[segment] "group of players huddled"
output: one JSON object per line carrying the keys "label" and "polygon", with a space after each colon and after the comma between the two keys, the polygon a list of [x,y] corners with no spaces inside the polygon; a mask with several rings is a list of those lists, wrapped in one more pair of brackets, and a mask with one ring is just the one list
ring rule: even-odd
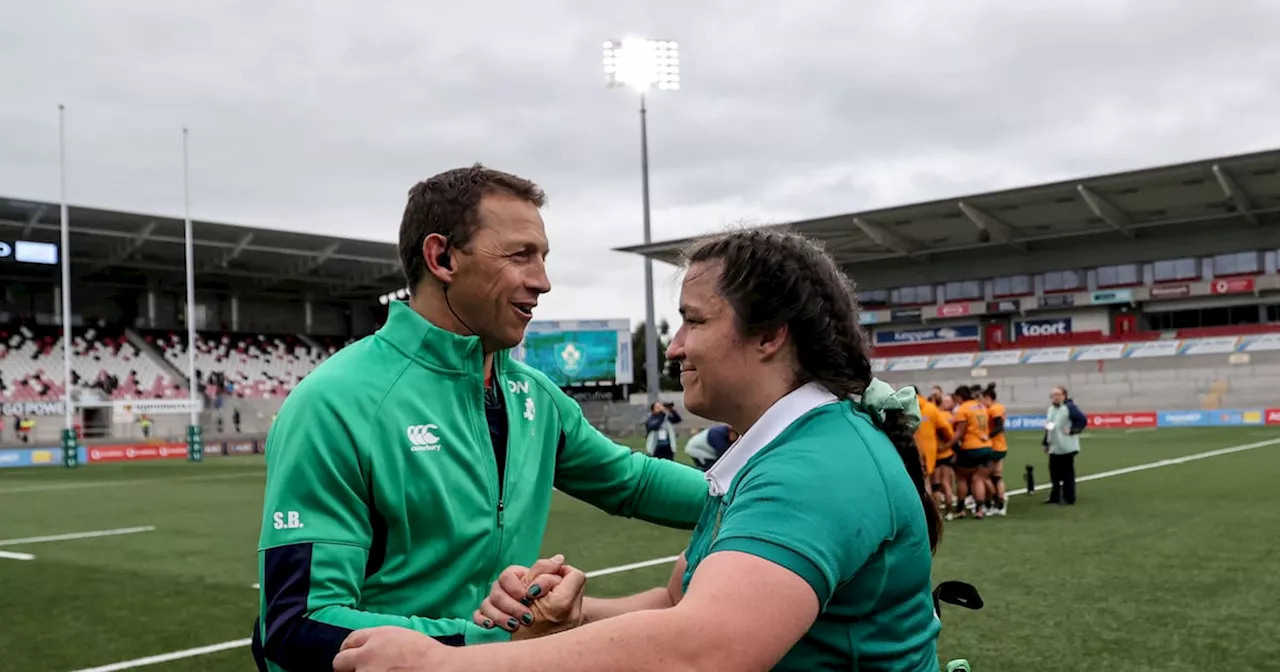
{"label": "group of players huddled", "polygon": [[933,386],[929,397],[919,396],[922,419],[915,436],[924,470],[940,510],[947,521],[971,515],[977,520],[990,515],[1005,516],[1007,509],[1007,498],[1003,475],[1004,461],[1008,447],[1005,432],[1006,409],[998,402],[995,382],[984,388],[980,385],[958,387],[951,395],[945,394],[940,386]]}

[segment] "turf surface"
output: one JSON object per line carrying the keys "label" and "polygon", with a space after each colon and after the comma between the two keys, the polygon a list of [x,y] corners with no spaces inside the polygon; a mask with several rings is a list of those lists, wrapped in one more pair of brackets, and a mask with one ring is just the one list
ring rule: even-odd
{"label": "turf surface", "polygon": [[[1274,481],[1280,470],[1280,427],[1092,432],[1076,467],[1080,476],[1275,439],[1275,445],[1084,482],[1076,507],[1044,506],[1044,491],[1012,498],[1008,517],[949,522],[937,559],[936,579],[958,578],[977,584],[987,602],[982,612],[943,608],[942,658],[967,657],[979,672],[1002,670],[1118,672],[1277,669],[1280,659],[1280,624],[1273,616],[1280,573],[1265,570],[1280,554],[1280,507],[1275,506]],[[65,672],[246,638],[256,611],[256,546],[264,469],[258,457],[227,457],[201,463],[143,463],[0,471],[0,552],[35,554],[31,561],[0,558],[0,669]],[[593,570],[678,554],[688,534],[605,515],[565,496],[557,496],[545,545],[547,553],[562,552],[578,567]],[[662,584],[670,568],[660,565],[592,578],[588,593],[600,596],[620,595]],[[253,669],[245,647],[135,669],[162,671],[226,672]],[[1042,484],[1048,469],[1031,433],[1014,433],[1006,470],[1010,489],[1020,487],[1024,465],[1033,464]],[[151,525],[153,532],[6,546],[4,540]]]}

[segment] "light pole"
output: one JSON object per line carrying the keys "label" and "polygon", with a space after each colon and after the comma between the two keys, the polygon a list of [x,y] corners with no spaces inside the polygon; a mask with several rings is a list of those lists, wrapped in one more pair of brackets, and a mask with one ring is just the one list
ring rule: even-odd
{"label": "light pole", "polygon": [[[646,96],[650,90],[679,90],[679,58],[678,45],[675,41],[638,38],[621,39],[603,42],[603,66],[608,88],[629,88],[639,93],[643,219],[643,237],[646,244],[651,243],[650,207],[648,165]],[[660,386],[654,301],[653,270],[652,258],[644,256],[644,278],[646,302],[645,348],[646,360],[646,385],[649,404],[659,400]]]}

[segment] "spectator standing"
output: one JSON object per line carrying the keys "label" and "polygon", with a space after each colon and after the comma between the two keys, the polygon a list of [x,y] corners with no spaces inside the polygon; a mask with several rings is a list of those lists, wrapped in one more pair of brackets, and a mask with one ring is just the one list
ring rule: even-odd
{"label": "spectator standing", "polygon": [[646,450],[649,455],[662,459],[673,460],[678,446],[674,425],[680,423],[682,419],[671,402],[655,402],[651,408],[651,413],[645,420],[646,434]]}
{"label": "spectator standing", "polygon": [[1080,450],[1079,435],[1087,425],[1087,418],[1069,397],[1066,387],[1058,386],[1051,391],[1051,404],[1046,412],[1045,434],[1042,444],[1048,457],[1051,482],[1051,492],[1045,504],[1073,505],[1076,500],[1076,481],[1074,461]]}
{"label": "spectator standing", "polygon": [[24,417],[19,421],[18,428],[21,440],[23,444],[29,444],[31,435],[34,431],[35,427],[35,421],[29,417]]}

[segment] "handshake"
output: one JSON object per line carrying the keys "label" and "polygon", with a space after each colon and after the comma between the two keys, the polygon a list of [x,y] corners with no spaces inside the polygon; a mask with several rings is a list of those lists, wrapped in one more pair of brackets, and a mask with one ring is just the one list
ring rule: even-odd
{"label": "handshake", "polygon": [[473,619],[477,625],[486,628],[498,627],[512,633],[513,641],[544,636],[579,626],[583,621],[583,597],[587,577],[582,571],[564,563],[564,556],[558,554],[550,558],[538,560],[531,568],[514,565],[506,568],[493,585],[490,593],[473,614]]}

